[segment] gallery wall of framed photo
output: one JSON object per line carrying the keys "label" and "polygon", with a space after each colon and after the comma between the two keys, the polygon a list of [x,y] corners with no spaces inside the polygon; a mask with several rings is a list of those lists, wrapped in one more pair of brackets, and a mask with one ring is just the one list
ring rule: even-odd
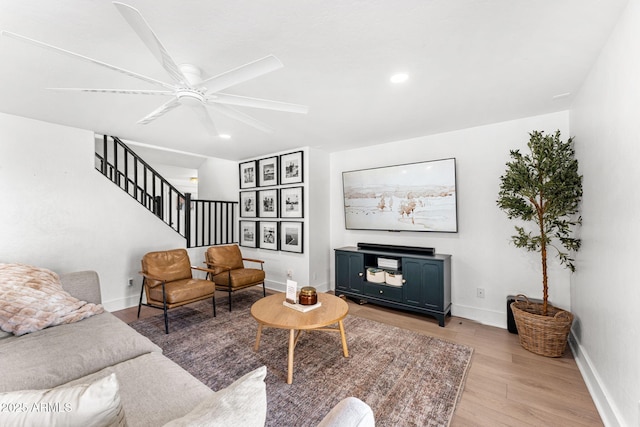
{"label": "gallery wall of framed photo", "polygon": [[303,150],[239,163],[240,191],[239,195],[240,207],[240,246],[298,253],[303,253],[304,209],[304,199]]}

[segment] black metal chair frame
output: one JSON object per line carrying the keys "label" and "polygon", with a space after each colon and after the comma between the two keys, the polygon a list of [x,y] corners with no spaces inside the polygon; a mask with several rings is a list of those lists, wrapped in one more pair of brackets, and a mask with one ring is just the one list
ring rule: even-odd
{"label": "black metal chair frame", "polygon": [[[166,300],[166,295],[165,288],[166,280],[162,278],[152,276],[144,272],[139,273],[144,276],[140,296],[137,317],[140,317],[141,308],[143,305],[149,307],[164,310],[165,335],[169,333],[168,320],[168,310]],[[147,279],[161,282],[163,298],[163,308],[156,305],[142,302],[146,281]],[[207,272],[206,280],[210,279],[211,270],[193,266],[191,266],[192,269]],[[213,311],[214,318],[216,315],[215,286],[214,283],[214,292],[212,297]]]}
{"label": "black metal chair frame", "polygon": [[[217,274],[220,274],[227,270],[228,274],[228,285],[222,285],[216,284],[216,288],[228,292],[229,304],[229,311],[232,312],[232,292],[248,288],[249,287],[258,285],[262,282],[263,288],[263,296],[266,296],[266,287],[264,279],[260,282],[244,287],[234,290],[232,284],[231,271],[234,271],[229,267],[221,265],[217,265],[218,268],[223,268],[224,270]],[[265,261],[247,258],[242,258],[243,261],[255,262],[260,264],[260,269],[264,271],[263,265]],[[213,273],[211,272],[206,277],[213,279]],[[206,264],[210,267],[215,264],[210,264],[205,261]]]}

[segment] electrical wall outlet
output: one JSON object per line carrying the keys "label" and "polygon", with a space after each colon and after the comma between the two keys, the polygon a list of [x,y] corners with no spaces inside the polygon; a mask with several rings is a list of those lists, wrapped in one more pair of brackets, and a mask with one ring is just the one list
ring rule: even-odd
{"label": "electrical wall outlet", "polygon": [[477,297],[480,298],[484,298],[485,296],[485,292],[484,288],[477,288]]}
{"label": "electrical wall outlet", "polygon": [[288,269],[287,272],[287,277],[290,279],[292,279],[293,275],[293,271],[292,269]]}
{"label": "electrical wall outlet", "polygon": [[129,278],[128,281],[128,286],[133,286],[133,278]]}

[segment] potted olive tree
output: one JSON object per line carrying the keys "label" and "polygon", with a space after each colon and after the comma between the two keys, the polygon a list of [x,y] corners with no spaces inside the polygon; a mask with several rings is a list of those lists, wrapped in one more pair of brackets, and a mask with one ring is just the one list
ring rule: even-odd
{"label": "potted olive tree", "polygon": [[522,346],[532,352],[551,357],[559,357],[564,353],[573,318],[571,313],[548,304],[548,281],[547,258],[550,251],[558,256],[561,265],[575,272],[575,266],[572,253],[580,249],[581,240],[573,237],[572,230],[582,222],[578,214],[582,193],[582,177],[578,172],[578,164],[573,147],[573,137],[564,142],[560,138],[560,130],[551,135],[533,130],[528,143],[529,153],[524,155],[518,150],[510,150],[511,161],[506,163],[506,172],[500,178],[500,189],[497,204],[507,215],[509,219],[519,220],[520,224],[515,226],[516,234],[511,237],[516,247],[540,253],[542,272],[543,303],[534,303],[518,298],[511,306]]}

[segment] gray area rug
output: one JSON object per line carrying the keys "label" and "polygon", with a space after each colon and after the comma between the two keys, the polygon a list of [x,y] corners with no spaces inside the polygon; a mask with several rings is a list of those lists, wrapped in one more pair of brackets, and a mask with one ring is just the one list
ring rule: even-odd
{"label": "gray area rug", "polygon": [[244,374],[263,365],[268,367],[266,382],[268,405],[267,426],[315,426],[341,398],[356,396],[370,405],[374,411],[377,426],[448,426],[464,386],[473,350],[469,347],[453,343],[350,315],[344,321],[350,357],[343,358],[339,333],[314,331],[302,335],[295,350],[293,385],[286,384],[288,331],[264,327],[259,352],[253,352],[258,323],[250,316],[250,306],[262,296],[262,289],[240,291],[233,295],[233,311],[229,314],[226,297],[218,298],[217,317],[213,319],[211,302],[203,301],[169,311],[170,335],[165,334],[162,314],[133,322],[131,326],[161,347],[167,356],[215,391],[224,388]]}

